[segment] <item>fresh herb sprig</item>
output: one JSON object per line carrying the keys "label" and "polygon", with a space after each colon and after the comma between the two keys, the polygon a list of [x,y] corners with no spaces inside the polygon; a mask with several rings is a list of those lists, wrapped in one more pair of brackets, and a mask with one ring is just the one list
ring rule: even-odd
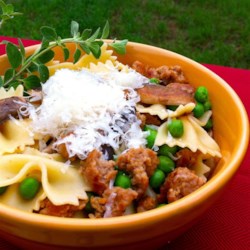
{"label": "fresh herb sprig", "polygon": [[23,13],[15,12],[14,10],[14,6],[11,4],[6,4],[4,1],[0,0],[0,11],[1,9],[0,18],[0,29],[1,29],[3,25],[6,21],[11,19],[18,15],[20,15]]}
{"label": "fresh herb sprig", "polygon": [[[22,84],[26,90],[38,88],[49,78],[49,70],[46,64],[54,58],[54,53],[53,48],[59,46],[63,51],[65,61],[69,58],[70,52],[66,45],[68,43],[74,43],[76,46],[73,56],[73,63],[77,63],[84,51],[87,54],[92,53],[94,57],[98,59],[101,55],[101,47],[104,43],[103,39],[109,38],[109,23],[107,21],[103,29],[99,28],[94,32],[90,29],[86,29],[79,33],[79,24],[73,20],[71,23],[71,36],[73,37],[63,39],[57,34],[55,29],[47,26],[41,27],[42,39],[41,45],[30,57],[26,57],[24,45],[20,39],[18,39],[18,46],[8,41],[3,41],[2,43],[6,44],[6,52],[11,68],[7,69],[3,78],[0,76],[0,86],[7,88],[16,87],[20,84]],[[114,41],[108,44],[111,47],[118,53],[122,54],[126,53],[126,45],[129,40],[123,40],[121,41]]]}

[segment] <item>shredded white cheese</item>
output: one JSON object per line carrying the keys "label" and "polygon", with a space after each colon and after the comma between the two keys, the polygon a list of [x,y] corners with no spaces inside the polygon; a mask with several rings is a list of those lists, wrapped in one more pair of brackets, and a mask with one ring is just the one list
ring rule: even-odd
{"label": "shredded white cheese", "polygon": [[140,122],[137,118],[135,112],[135,105],[139,101],[139,97],[134,89],[142,86],[145,82],[145,78],[136,72],[131,70],[126,74],[117,70],[116,72],[110,72],[110,75],[101,73],[93,73],[87,70],[76,71],[67,69],[58,70],[42,87],[43,97],[42,104],[37,108],[30,106],[29,111],[33,129],[34,132],[43,135],[49,135],[56,139],[54,146],[65,143],[68,152],[70,157],[76,155],[81,159],[85,159],[89,153],[94,149],[100,149],[102,144],[108,144],[115,150],[122,148],[126,149],[131,148],[135,148],[146,144],[145,133],[140,130]]}

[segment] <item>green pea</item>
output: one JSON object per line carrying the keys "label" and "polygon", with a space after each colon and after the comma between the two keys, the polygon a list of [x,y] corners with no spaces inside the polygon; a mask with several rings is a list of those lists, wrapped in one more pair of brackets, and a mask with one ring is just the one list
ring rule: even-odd
{"label": "green pea", "polygon": [[177,119],[173,120],[168,124],[168,129],[170,133],[173,137],[178,138],[182,136],[184,132],[183,122],[181,120]]}
{"label": "green pea", "polygon": [[8,187],[9,186],[2,186],[4,187],[0,187],[0,195],[4,194]]}
{"label": "green pea", "polygon": [[88,200],[88,201],[84,209],[85,212],[87,213],[91,213],[95,210],[94,209],[92,206],[90,201],[92,196],[94,196],[94,193],[92,192],[87,192]]}
{"label": "green pea", "polygon": [[154,189],[158,189],[163,183],[165,179],[165,173],[160,169],[156,169],[152,176],[151,175],[150,182],[150,186]]}
{"label": "green pea", "polygon": [[159,156],[158,159],[159,157],[159,161],[158,168],[160,169],[165,173],[170,173],[175,167],[175,163],[172,159],[167,156]]}
{"label": "green pea", "polygon": [[114,184],[116,186],[122,187],[122,188],[126,189],[131,187],[131,180],[129,176],[124,173],[119,171],[116,177]]}
{"label": "green pea", "polygon": [[158,84],[160,83],[160,80],[156,78],[152,78],[148,81],[151,83]]}
{"label": "green pea", "polygon": [[204,110],[205,112],[209,110],[211,110],[212,106],[211,102],[208,100],[202,105],[204,106]]}
{"label": "green pea", "polygon": [[157,130],[152,128],[151,127],[146,125],[144,128],[144,131],[148,131],[149,133],[149,134],[146,139],[147,141],[147,146],[148,148],[152,148],[154,145],[155,140],[157,135]]}
{"label": "green pea", "polygon": [[203,104],[198,102],[198,104],[197,102],[193,110],[193,113],[196,118],[199,118],[204,114],[205,110],[204,112],[204,108]]}
{"label": "green pea", "polygon": [[203,128],[207,130],[208,130],[212,129],[213,125],[213,122],[211,118],[210,118],[206,124]]}
{"label": "green pea", "polygon": [[158,154],[161,155],[169,156],[170,155],[174,155],[178,150],[178,146],[171,147],[166,144],[165,144],[159,147],[159,149]]}
{"label": "green pea", "polygon": [[173,111],[174,111],[180,106],[176,105],[169,105],[168,104],[167,109],[169,109]]}
{"label": "green pea", "polygon": [[27,200],[30,200],[34,198],[38,192],[40,187],[40,183],[36,178],[30,177],[28,177],[22,181],[19,186],[19,192],[22,197]]}
{"label": "green pea", "polygon": [[197,88],[195,92],[195,97],[196,101],[203,103],[207,101],[208,99],[208,91],[206,87],[202,86],[201,86]]}

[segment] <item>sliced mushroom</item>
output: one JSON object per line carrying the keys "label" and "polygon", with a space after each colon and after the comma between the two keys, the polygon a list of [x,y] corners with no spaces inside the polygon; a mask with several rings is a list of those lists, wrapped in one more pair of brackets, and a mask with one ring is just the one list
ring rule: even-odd
{"label": "sliced mushroom", "polygon": [[152,104],[173,105],[184,105],[191,102],[195,102],[194,99],[194,91],[195,91],[194,87],[189,84],[173,83],[171,83],[166,86],[156,85],[146,85],[142,88],[136,90],[139,95],[141,100],[140,101],[145,104]]}
{"label": "sliced mushroom", "polygon": [[12,97],[11,97],[3,99],[0,100],[0,124],[9,119],[10,115],[16,118],[18,117],[18,113],[21,107],[26,104],[26,100],[25,99],[21,97],[14,96]]}

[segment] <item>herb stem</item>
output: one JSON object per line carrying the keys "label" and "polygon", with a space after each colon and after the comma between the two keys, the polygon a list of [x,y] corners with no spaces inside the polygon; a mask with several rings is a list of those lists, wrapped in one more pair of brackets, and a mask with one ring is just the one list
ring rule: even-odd
{"label": "herb stem", "polygon": [[[7,55],[12,68],[7,70],[4,76],[4,81],[0,81],[0,85],[6,88],[19,84],[23,84],[23,79],[25,78],[25,89],[41,86],[41,82],[45,82],[49,77],[49,71],[46,63],[53,59],[54,55],[53,49],[58,46],[63,49],[64,55],[64,60],[68,60],[70,51],[65,44],[71,43],[75,44],[76,48],[73,56],[74,60],[73,63],[76,63],[80,58],[81,54],[81,50],[88,54],[92,53],[94,57],[98,59],[101,54],[101,47],[103,43],[103,39],[106,39],[109,33],[109,25],[107,21],[101,35],[99,27],[92,35],[92,29],[86,29],[81,33],[79,33],[79,26],[77,22],[72,21],[71,26],[71,31],[72,37],[61,39],[53,28],[45,26],[40,29],[43,36],[41,45],[29,56],[25,53],[25,49],[21,41],[19,41],[19,47],[9,42],[7,44]],[[127,40],[122,41],[108,44],[118,53],[124,54]],[[39,72],[31,77],[32,72]],[[1,19],[0,26],[3,21]],[[28,85],[27,81],[30,81]]]}

